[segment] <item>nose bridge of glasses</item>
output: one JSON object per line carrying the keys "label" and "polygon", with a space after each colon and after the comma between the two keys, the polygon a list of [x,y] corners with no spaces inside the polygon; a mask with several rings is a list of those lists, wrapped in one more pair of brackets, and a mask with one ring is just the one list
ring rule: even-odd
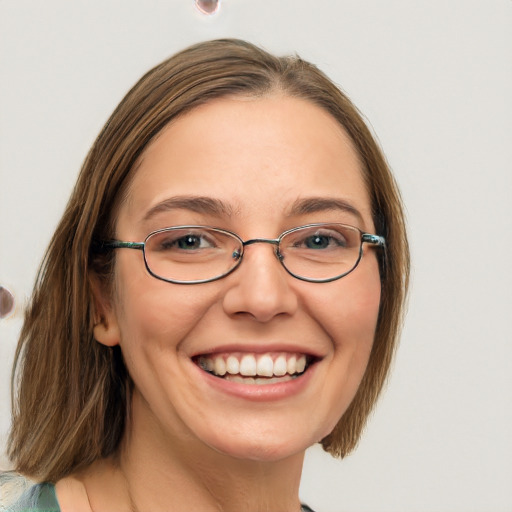
{"label": "nose bridge of glasses", "polygon": [[280,240],[281,239],[254,238],[256,239],[252,239],[245,241],[243,241],[242,244],[244,248],[247,246],[259,243],[269,244],[273,246],[275,246],[275,251],[274,251],[277,258],[282,262],[283,258],[279,250]]}
{"label": "nose bridge of glasses", "polygon": [[267,243],[273,245],[278,246],[280,242],[279,239],[278,239],[256,238],[255,239],[251,239],[246,241],[243,241],[243,245],[244,247],[250,245],[252,245],[256,243]]}

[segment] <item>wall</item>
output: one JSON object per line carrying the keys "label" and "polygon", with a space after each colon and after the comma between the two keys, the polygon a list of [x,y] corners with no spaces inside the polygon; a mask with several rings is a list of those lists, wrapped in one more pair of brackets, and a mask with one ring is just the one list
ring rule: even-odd
{"label": "wall", "polygon": [[314,62],[338,82],[368,117],[396,174],[407,205],[414,269],[409,312],[393,375],[357,451],[342,462],[333,460],[316,448],[308,454],[302,491],[303,498],[318,511],[387,512],[512,511],[512,406],[512,339],[509,326],[512,283],[510,256],[512,247],[511,164],[512,4],[509,0],[391,0],[385,1],[223,0],[221,11],[211,18],[201,15],[190,0],[109,1],[92,0],[88,2],[0,0],[0,283],[14,290],[19,305],[14,316],[0,321],[0,432],[4,440],[9,424],[9,369],[21,321],[21,310],[30,292],[39,261],[60,216],[84,156],[107,116],[135,80],[147,69],[175,51],[198,40],[227,36],[246,38],[278,53],[296,52]]}

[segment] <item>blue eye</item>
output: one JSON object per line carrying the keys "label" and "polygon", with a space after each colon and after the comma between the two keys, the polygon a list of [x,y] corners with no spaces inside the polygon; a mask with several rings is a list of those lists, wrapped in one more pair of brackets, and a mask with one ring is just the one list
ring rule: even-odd
{"label": "blue eye", "polygon": [[174,245],[180,249],[196,249],[200,248],[204,245],[202,244],[203,240],[201,237],[194,235],[187,235],[176,240],[173,245]]}
{"label": "blue eye", "polygon": [[316,233],[305,237],[297,242],[296,243],[297,246],[302,246],[307,249],[317,250],[328,249],[338,249],[347,247],[347,240],[341,233],[332,231],[328,234],[322,234]]}
{"label": "blue eye", "polygon": [[304,244],[307,248],[312,249],[323,249],[329,246],[330,241],[330,237],[325,236],[321,235],[315,235],[309,237],[305,239]]}
{"label": "blue eye", "polygon": [[152,246],[156,249],[164,251],[194,251],[216,247],[216,245],[211,238],[202,233],[187,233],[170,231],[168,232],[164,232],[154,239],[157,245]]}

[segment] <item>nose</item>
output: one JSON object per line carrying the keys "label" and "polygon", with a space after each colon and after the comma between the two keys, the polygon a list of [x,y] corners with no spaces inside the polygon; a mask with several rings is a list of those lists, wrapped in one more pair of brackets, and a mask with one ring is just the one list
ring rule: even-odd
{"label": "nose", "polygon": [[229,287],[223,298],[223,306],[226,313],[230,315],[244,315],[249,316],[262,323],[267,322],[280,315],[293,315],[298,305],[298,299],[294,290],[290,285],[291,277],[280,263],[275,253],[275,246],[264,243],[258,243],[245,248],[242,263],[227,279]]}

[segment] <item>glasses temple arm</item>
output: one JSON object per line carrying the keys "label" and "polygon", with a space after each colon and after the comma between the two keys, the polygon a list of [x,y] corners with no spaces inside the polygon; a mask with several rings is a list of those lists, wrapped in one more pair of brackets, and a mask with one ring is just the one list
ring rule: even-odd
{"label": "glasses temple arm", "polygon": [[95,252],[105,252],[111,249],[125,248],[132,249],[143,250],[145,244],[142,242],[129,242],[114,240],[109,241],[104,241],[94,242],[92,246]]}
{"label": "glasses temple arm", "polygon": [[364,233],[362,235],[362,242],[381,247],[385,247],[386,243],[385,242],[385,238],[382,236],[372,234]]}

